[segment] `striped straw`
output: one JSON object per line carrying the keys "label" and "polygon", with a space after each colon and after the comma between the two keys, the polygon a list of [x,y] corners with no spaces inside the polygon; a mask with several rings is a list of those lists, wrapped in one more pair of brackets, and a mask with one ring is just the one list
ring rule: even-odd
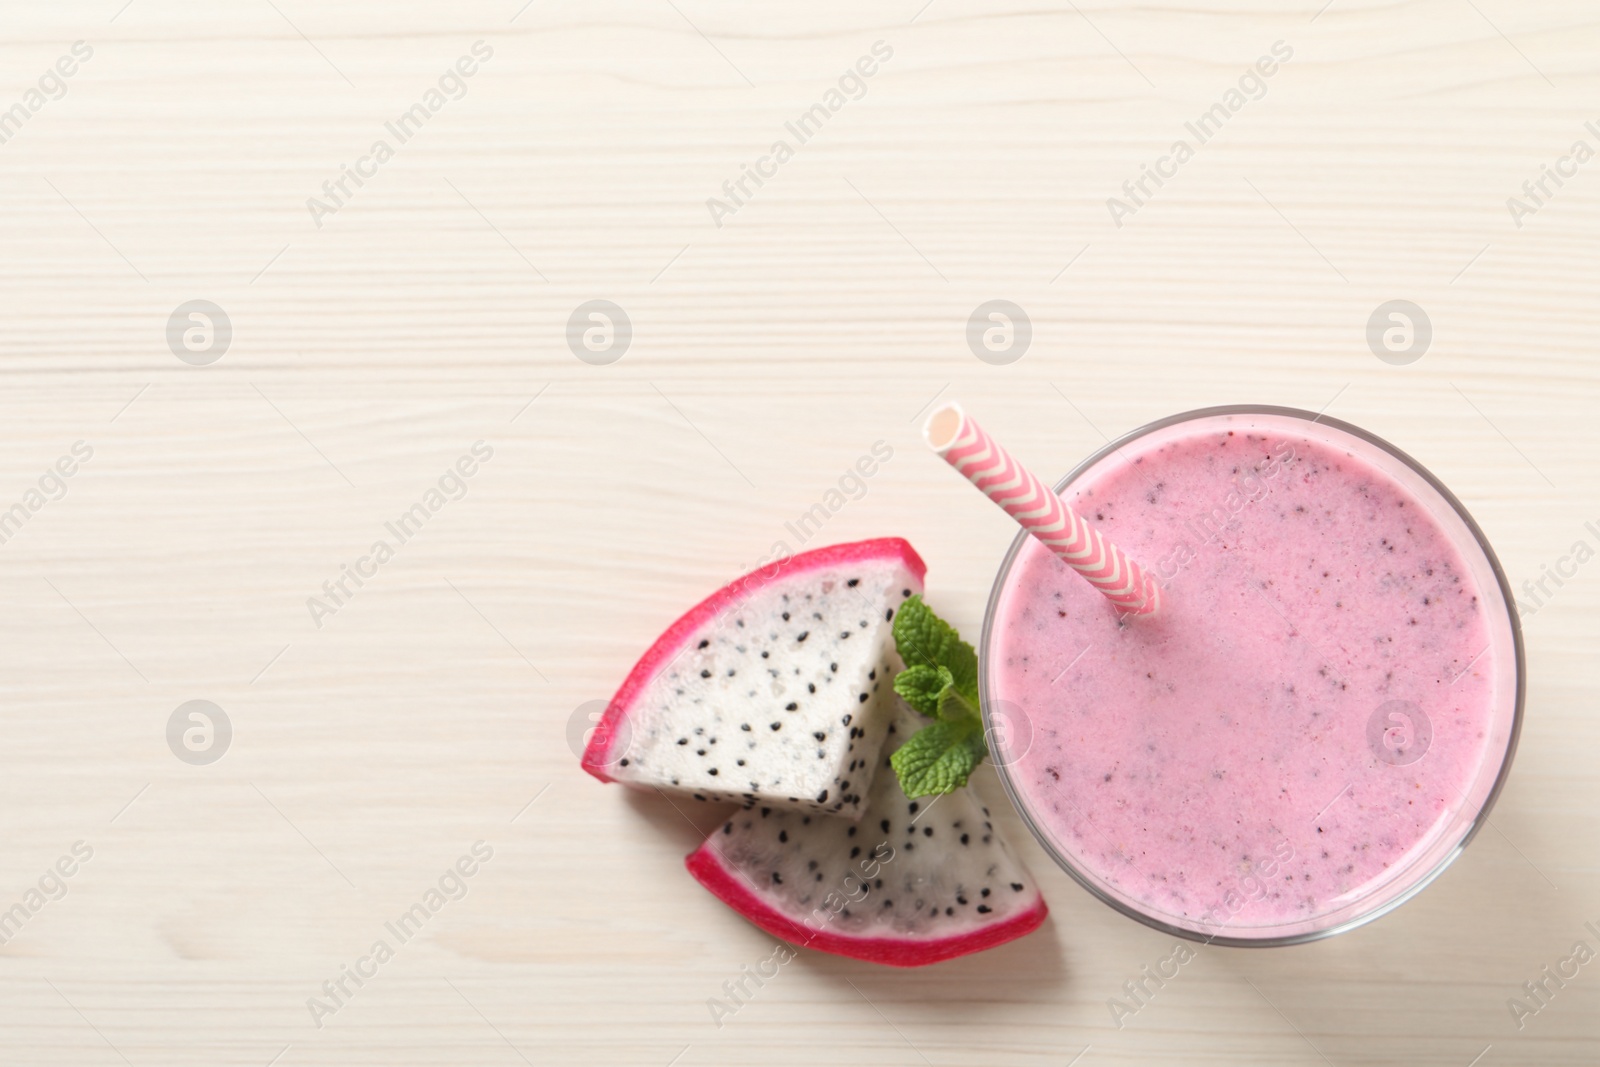
{"label": "striped straw", "polygon": [[1160,608],[1160,588],[1154,579],[1084,520],[999,445],[959,405],[951,403],[930,414],[924,429],[925,439],[932,448],[1026,530],[1090,582],[1117,607],[1131,614],[1154,615]]}

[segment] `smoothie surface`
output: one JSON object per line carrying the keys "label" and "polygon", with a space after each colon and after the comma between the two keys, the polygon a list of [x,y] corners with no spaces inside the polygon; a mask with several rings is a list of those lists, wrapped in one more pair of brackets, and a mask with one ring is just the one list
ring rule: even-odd
{"label": "smoothie surface", "polygon": [[1313,920],[1420,874],[1400,870],[1438,841],[1506,754],[1506,729],[1495,726],[1496,658],[1490,654],[1490,611],[1461,552],[1481,553],[1474,541],[1459,547],[1421,499],[1374,464],[1375,447],[1310,438],[1298,420],[1284,418],[1223,429],[1212,419],[1187,432],[1134,440],[1073,483],[1063,496],[1073,508],[1161,578],[1167,596],[1159,620],[1121,619],[1105,598],[1032,539],[1022,547],[995,607],[987,662],[992,696],[1025,716],[1032,736],[1008,771],[1026,812],[1073,865],[1154,917],[1189,928],[1235,931]]}

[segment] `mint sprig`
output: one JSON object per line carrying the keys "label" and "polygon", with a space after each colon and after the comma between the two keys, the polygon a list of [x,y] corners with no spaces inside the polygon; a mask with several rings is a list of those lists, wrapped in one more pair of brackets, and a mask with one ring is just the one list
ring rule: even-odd
{"label": "mint sprig", "polygon": [[977,657],[973,647],[962,639],[957,631],[928,608],[919,594],[903,602],[893,622],[893,633],[899,655],[908,666],[894,677],[894,689],[916,712],[935,720],[922,727],[889,758],[904,793],[910,798],[948,793],[967,784],[968,778],[987,754],[979,708]]}

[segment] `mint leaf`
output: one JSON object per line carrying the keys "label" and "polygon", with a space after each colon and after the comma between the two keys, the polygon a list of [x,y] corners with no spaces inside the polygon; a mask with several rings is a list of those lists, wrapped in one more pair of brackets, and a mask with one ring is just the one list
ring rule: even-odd
{"label": "mint leaf", "polygon": [[937,718],[942,721],[958,722],[968,719],[981,721],[981,716],[975,701],[970,701],[961,693],[952,687],[941,693],[937,708]]}
{"label": "mint leaf", "polygon": [[955,687],[975,708],[978,702],[977,657],[973,647],[962,640],[956,630],[929,609],[918,594],[905,601],[897,612],[893,624],[893,634],[900,657],[908,667],[922,665],[948,669]]}
{"label": "mint leaf", "polygon": [[953,684],[953,678],[948,668],[918,663],[896,674],[893,684],[895,691],[915,710],[928,717],[938,717],[941,697]]}
{"label": "mint leaf", "polygon": [[923,727],[891,755],[890,762],[907,797],[913,798],[950,792],[967,784],[968,778],[986,755],[980,720],[973,716],[957,720],[940,720]]}
{"label": "mint leaf", "polygon": [[904,792],[910,798],[946,793],[965,786],[969,776],[987,754],[979,706],[977,658],[974,649],[947,623],[938,617],[917,594],[904,602],[894,618],[893,632],[900,657],[907,665],[894,679],[894,689],[915,711],[934,719],[905,741],[889,759]]}

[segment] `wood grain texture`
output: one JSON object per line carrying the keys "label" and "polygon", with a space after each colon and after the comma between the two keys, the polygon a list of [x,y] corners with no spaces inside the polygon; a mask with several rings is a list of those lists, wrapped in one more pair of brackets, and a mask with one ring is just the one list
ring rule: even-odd
{"label": "wood grain texture", "polygon": [[[719,1029],[705,1000],[773,947],[681,870],[707,817],[587,779],[566,742],[573,709],[610,693],[642,647],[688,603],[761,557],[875,440],[895,455],[819,536],[906,535],[929,561],[933,603],[972,633],[1011,530],[917,443],[915,419],[935,396],[956,397],[1042,475],[1065,470],[1105,440],[1173,410],[1251,400],[1322,409],[1397,441],[1450,483],[1489,533],[1514,583],[1541,577],[1600,516],[1596,353],[1600,162],[1586,163],[1517,227],[1505,203],[1600,121],[1600,23],[1577,0],[1348,0],[1214,5],[734,4],[704,0],[430,4],[0,2],[0,109],[10,108],[80,39],[94,55],[0,147],[0,511],[81,440],[94,455],[0,550],[0,907],[9,906],[80,839],[94,855],[0,950],[0,1061],[19,1064],[879,1064],[1580,1065],[1600,1059],[1600,964],[1591,964],[1519,1031],[1505,1003],[1600,921],[1600,780],[1592,650],[1600,639],[1600,571],[1587,564],[1525,622],[1531,677],[1522,749],[1491,826],[1427,893],[1371,927],[1301,949],[1205,950],[1119,1030],[1106,1003],[1171,941],[1109,911],[1049,864],[1009,811],[990,769],[977,782],[1044,886],[1053,918],[1039,934],[993,952],[910,974],[804,954]],[[320,1029],[305,1004],[480,839],[494,857]],[[315,624],[306,604],[480,440],[494,455],[337,613]],[[719,228],[705,206],[880,40],[894,57]],[[1106,206],[1279,40],[1294,57],[1119,228]],[[319,228],[306,206],[481,39],[493,56]],[[621,361],[594,367],[567,350],[567,317],[591,298],[624,306],[635,333]],[[1416,364],[1388,366],[1367,350],[1367,317],[1391,298],[1423,306],[1435,339]],[[973,308],[998,297],[1026,308],[1034,341],[1013,365],[981,363],[964,340]],[[224,707],[235,735],[219,763],[190,767],[166,747],[168,717],[192,698]],[[220,304],[235,332],[220,361],[191,367],[168,350],[167,317],[195,298]]]}

